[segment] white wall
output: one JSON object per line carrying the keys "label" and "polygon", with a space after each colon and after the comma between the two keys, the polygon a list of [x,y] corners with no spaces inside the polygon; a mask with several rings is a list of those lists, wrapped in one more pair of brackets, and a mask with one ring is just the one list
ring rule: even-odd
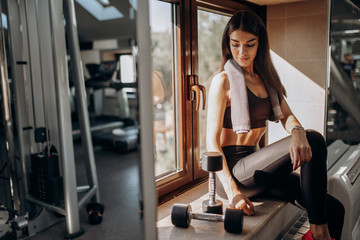
{"label": "white wall", "polygon": [[[323,134],[324,130],[325,124],[324,118],[325,110],[325,90],[296,68],[274,52],[271,52],[271,56],[274,64],[277,70],[281,80],[287,92],[288,97],[286,100],[294,114],[300,122],[304,128],[316,130]],[[269,122],[268,143],[274,142],[288,135],[280,123]]]}
{"label": "white wall", "polygon": [[[303,2],[287,3],[269,6],[267,8],[267,26],[272,58],[281,80],[287,91],[288,95],[287,101],[294,114],[305,128],[314,129],[324,134],[325,124],[326,94],[327,57],[328,35],[328,0],[313,0]],[[288,135],[280,123],[269,123],[268,143],[271,143],[283,137]]]}

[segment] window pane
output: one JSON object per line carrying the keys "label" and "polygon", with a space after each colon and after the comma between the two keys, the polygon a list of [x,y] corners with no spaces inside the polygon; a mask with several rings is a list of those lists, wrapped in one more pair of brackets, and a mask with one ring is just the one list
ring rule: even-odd
{"label": "window pane", "polygon": [[124,83],[128,83],[135,82],[134,75],[134,67],[133,56],[131,55],[121,55],[120,58],[120,63],[121,77],[121,81]]}
{"label": "window pane", "polygon": [[[222,34],[227,23],[230,17],[218,14],[208,12],[200,10],[198,10],[198,55],[199,77],[199,83],[206,88],[206,96],[208,96],[210,84],[213,77],[220,72],[221,63],[222,59],[221,48],[221,44]],[[200,148],[200,154],[206,151],[206,127],[207,105],[206,107],[206,111],[199,111],[199,120],[200,142],[199,140]]]}
{"label": "window pane", "polygon": [[156,0],[150,0],[150,20],[152,47],[152,68],[153,100],[154,122],[154,138],[156,154],[155,167],[155,177],[168,172],[172,172],[177,170],[176,153],[176,141],[175,120],[174,115],[176,110],[174,107],[174,100],[175,98],[173,88],[175,82],[177,81],[174,67],[175,55],[173,39],[177,39],[173,35],[173,28],[174,24],[173,17],[173,13],[174,5]]}

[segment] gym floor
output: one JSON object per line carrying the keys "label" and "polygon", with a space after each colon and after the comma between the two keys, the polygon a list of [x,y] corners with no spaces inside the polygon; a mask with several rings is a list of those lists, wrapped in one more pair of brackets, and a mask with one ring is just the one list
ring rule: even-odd
{"label": "gym floor", "polygon": [[[120,153],[112,150],[104,149],[99,146],[95,146],[94,148],[100,191],[101,202],[105,205],[105,209],[103,221],[100,225],[89,225],[87,214],[85,209],[80,209],[80,227],[86,231],[82,236],[75,239],[84,240],[97,240],[104,239],[108,240],[129,239],[143,239],[143,229],[139,211],[139,195],[140,191],[139,178],[139,160],[140,156],[139,151],[134,151],[127,153]],[[66,232],[66,223],[63,219],[61,222],[34,236],[28,239],[35,240],[63,239]],[[74,147],[76,163],[77,181],[77,185],[87,185],[87,179],[85,166],[80,142],[76,142]]]}

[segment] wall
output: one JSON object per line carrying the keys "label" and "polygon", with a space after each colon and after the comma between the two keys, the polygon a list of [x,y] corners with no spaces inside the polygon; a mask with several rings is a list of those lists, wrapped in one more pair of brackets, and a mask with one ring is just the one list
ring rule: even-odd
{"label": "wall", "polygon": [[[328,0],[313,0],[308,1],[267,6],[267,24],[270,46],[272,53],[272,58],[281,80],[287,91],[288,95],[287,101],[294,114],[305,128],[315,129],[323,134],[325,126],[325,93],[327,65],[328,25]],[[268,143],[271,143],[287,135],[281,124],[269,123]]]}

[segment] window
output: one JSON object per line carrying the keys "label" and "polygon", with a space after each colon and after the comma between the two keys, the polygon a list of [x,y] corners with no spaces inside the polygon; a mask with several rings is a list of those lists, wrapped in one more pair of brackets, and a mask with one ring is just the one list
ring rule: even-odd
{"label": "window", "polygon": [[202,97],[195,97],[191,90],[196,85],[203,85],[208,90],[213,76],[219,72],[222,58],[221,53],[221,40],[223,31],[231,13],[249,6],[232,1],[206,0],[163,0],[150,0],[150,23],[152,46],[152,63],[153,67],[151,78],[153,89],[154,133],[153,133],[155,148],[155,169],[156,183],[159,197],[164,195],[188,183],[205,178],[208,174],[201,169],[200,154],[206,151],[206,111],[202,110],[202,102],[198,111],[196,109],[197,103]]}
{"label": "window", "polygon": [[[198,10],[198,52],[199,84],[204,86],[206,90],[206,96],[208,96],[208,92],[210,87],[212,78],[220,72],[221,63],[222,59],[221,44],[222,34],[225,27],[230,18],[231,17],[216,13],[214,13],[202,10]],[[199,142],[200,146],[200,154],[206,151],[206,128],[207,106],[205,111],[199,111],[199,134],[200,138]]]}
{"label": "window", "polygon": [[154,0],[150,0],[150,22],[152,46],[152,74],[151,78],[153,86],[153,97],[154,127],[155,157],[155,175],[159,178],[163,176],[179,170],[179,165],[176,150],[176,123],[175,119],[176,107],[175,95],[173,90],[177,81],[176,71],[174,57],[176,53],[174,41],[174,5],[169,3]]}
{"label": "window", "polygon": [[120,55],[120,76],[121,82],[126,83],[130,83],[135,82],[134,73],[134,63],[133,56],[131,55]]}

